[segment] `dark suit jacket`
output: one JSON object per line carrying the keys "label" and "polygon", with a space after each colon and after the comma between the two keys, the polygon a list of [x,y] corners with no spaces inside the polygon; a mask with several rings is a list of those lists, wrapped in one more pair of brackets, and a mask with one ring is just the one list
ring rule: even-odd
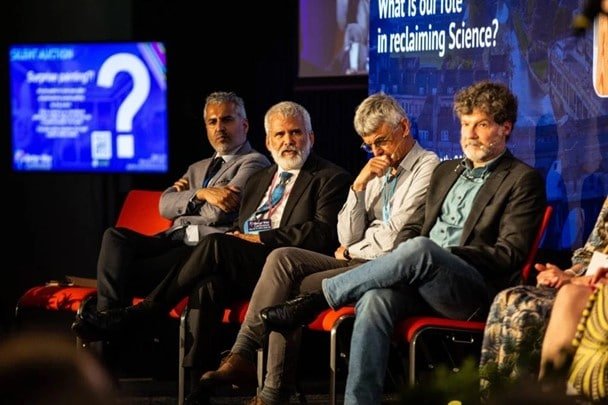
{"label": "dark suit jacket", "polygon": [[[326,253],[332,253],[338,245],[337,232],[337,215],[345,201],[352,179],[349,173],[340,167],[316,155],[311,153],[302,168],[288,197],[282,218],[280,226],[271,230],[260,232],[261,241],[272,249],[285,246],[295,246],[305,249]],[[259,171],[248,180],[243,193],[243,197],[239,213],[238,227],[242,232],[245,221],[249,219],[259,206],[277,170],[276,164]]]}
{"label": "dark suit jacket", "polygon": [[[476,268],[484,277],[490,286],[497,292],[514,283],[530,249],[541,221],[546,204],[545,186],[541,175],[534,169],[516,158],[507,150],[491,173],[474,199],[474,204],[464,225],[460,246],[453,246],[449,248],[451,252],[460,257]],[[464,169],[459,160],[443,161],[433,172],[424,206],[419,207],[413,220],[404,226],[395,244],[419,235],[428,236],[440,213],[445,198],[453,185]]]}

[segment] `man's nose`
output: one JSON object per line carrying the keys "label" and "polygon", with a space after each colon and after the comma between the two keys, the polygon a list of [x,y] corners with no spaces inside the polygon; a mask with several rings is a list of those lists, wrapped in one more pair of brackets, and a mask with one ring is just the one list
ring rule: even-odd
{"label": "man's nose", "polygon": [[383,156],[385,153],[385,151],[380,147],[373,145],[371,147],[373,156],[376,157]]}
{"label": "man's nose", "polygon": [[371,144],[370,146],[372,150],[372,154],[376,157],[381,156],[385,154],[385,152],[382,146],[379,146],[375,144]]}
{"label": "man's nose", "polygon": [[295,144],[295,136],[290,134],[286,134],[283,138],[283,143],[287,145],[291,145]]}

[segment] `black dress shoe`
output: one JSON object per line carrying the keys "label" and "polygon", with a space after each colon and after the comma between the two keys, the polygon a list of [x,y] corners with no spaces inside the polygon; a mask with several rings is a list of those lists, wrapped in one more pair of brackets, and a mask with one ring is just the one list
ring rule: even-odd
{"label": "black dress shoe", "polygon": [[268,307],[261,310],[260,315],[265,325],[267,330],[286,332],[292,330],[296,327],[306,325],[313,321],[318,314],[329,307],[329,305],[321,291],[312,293],[301,295],[282,304]]}
{"label": "black dress shoe", "polygon": [[80,314],[72,325],[72,330],[82,339],[91,341],[111,339],[128,332],[138,332],[150,327],[153,322],[162,311],[158,305],[147,301],[142,301],[141,303],[123,308],[111,309],[100,311],[88,311]]}

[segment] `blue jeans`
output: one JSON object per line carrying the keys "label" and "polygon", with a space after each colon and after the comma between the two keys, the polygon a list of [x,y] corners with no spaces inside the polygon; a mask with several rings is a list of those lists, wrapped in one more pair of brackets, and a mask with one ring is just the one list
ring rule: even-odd
{"label": "blue jeans", "polygon": [[392,252],[337,276],[322,281],[323,292],[330,305],[335,308],[351,302],[356,302],[356,316],[353,330],[345,397],[345,404],[372,404],[381,403],[384,377],[386,371],[391,339],[395,321],[403,317],[421,314],[436,314],[455,319],[468,319],[475,315],[486,315],[493,294],[478,271],[462,259],[425,237],[416,237],[401,244]]}

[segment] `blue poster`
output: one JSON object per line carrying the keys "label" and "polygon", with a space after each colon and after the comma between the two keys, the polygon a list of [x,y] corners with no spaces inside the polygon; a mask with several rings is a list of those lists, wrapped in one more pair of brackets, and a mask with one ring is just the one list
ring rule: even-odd
{"label": "blue poster", "polygon": [[606,45],[608,41],[608,17],[600,16],[590,28],[576,35],[572,29],[573,17],[581,12],[578,0],[551,0],[547,1],[505,0],[472,1],[466,0],[372,0],[370,11],[369,94],[381,91],[391,94],[399,100],[412,120],[416,139],[425,147],[438,153],[441,159],[461,158],[459,123],[452,111],[453,95],[461,88],[485,78],[507,84],[519,98],[519,114],[514,131],[507,145],[516,156],[539,170],[545,177],[548,200],[555,210],[542,246],[549,249],[572,249],[582,245],[593,226],[608,189],[608,61]]}
{"label": "blue poster", "polygon": [[20,171],[77,172],[166,172],[168,165],[166,63],[164,45],[158,42],[136,43],[31,44],[12,46],[9,51],[10,89],[11,97],[13,170]]}

